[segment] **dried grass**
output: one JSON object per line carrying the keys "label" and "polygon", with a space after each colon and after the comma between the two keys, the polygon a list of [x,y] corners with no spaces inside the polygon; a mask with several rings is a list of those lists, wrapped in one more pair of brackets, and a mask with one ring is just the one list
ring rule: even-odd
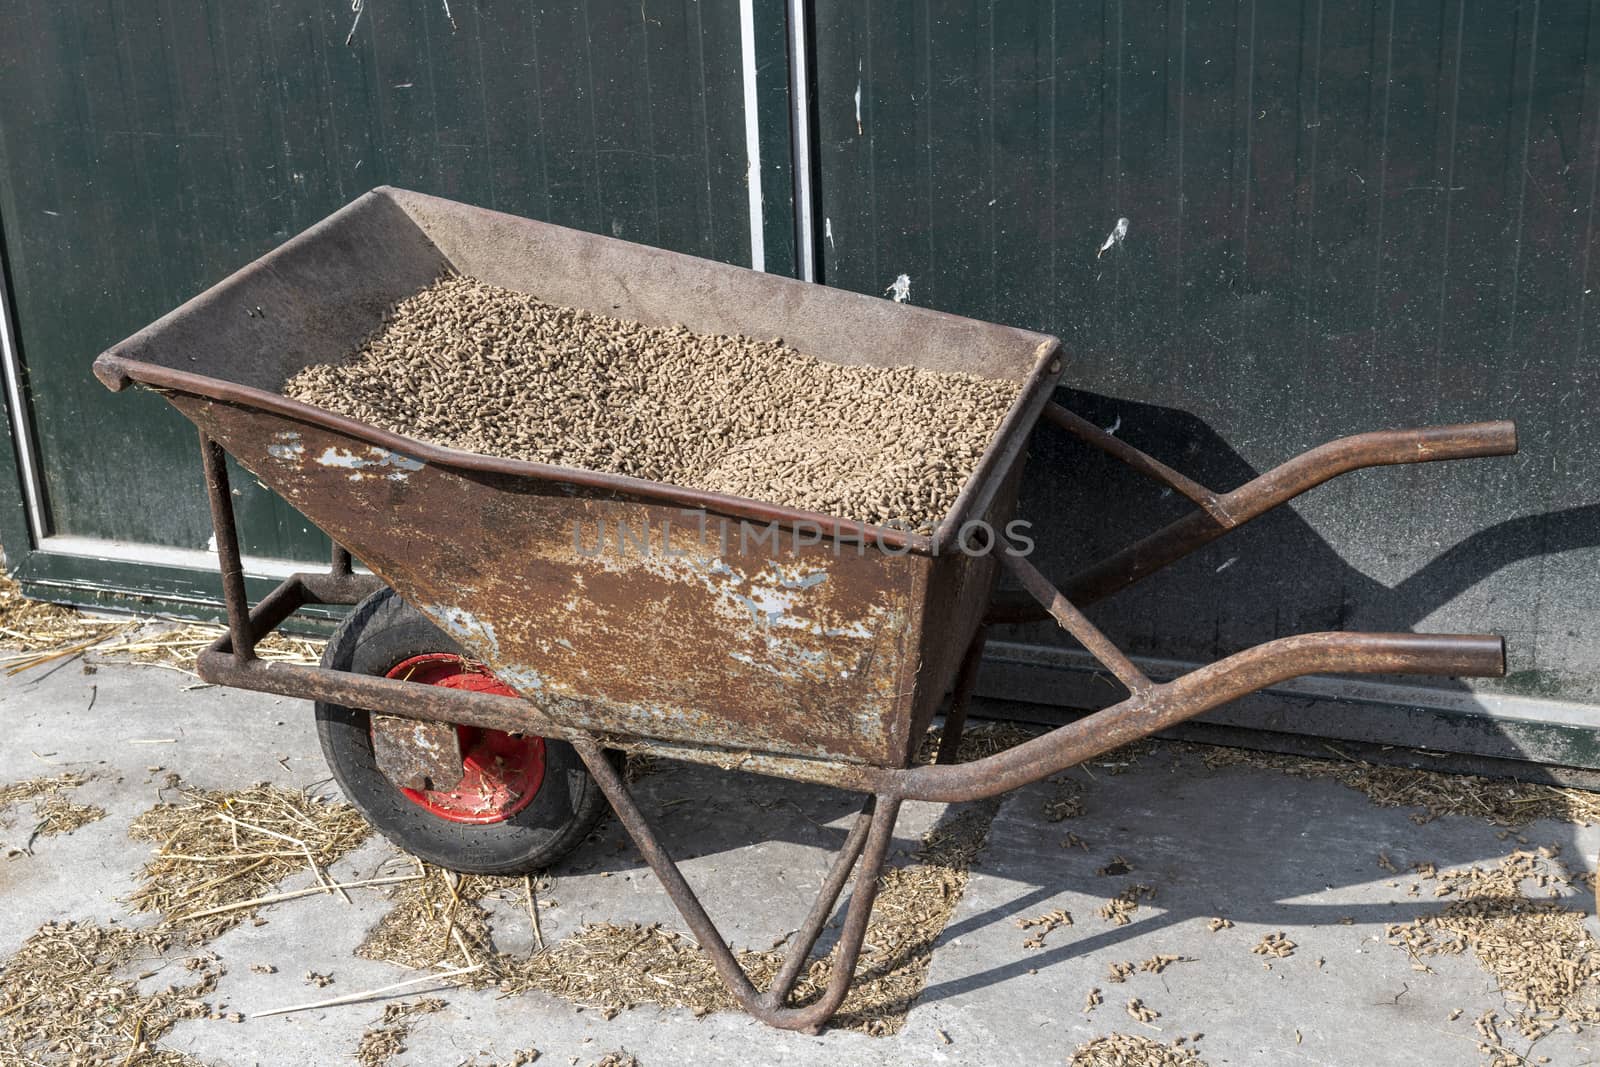
{"label": "dried grass", "polygon": [[73,772],[65,772],[49,777],[38,777],[20,782],[0,785],[0,807],[82,786],[89,780],[89,776],[81,773]]}
{"label": "dried grass", "polygon": [[[971,762],[1006,750],[1039,735],[1043,729],[1004,722],[984,722],[969,725],[963,732],[957,748],[955,762],[960,763]],[[944,735],[944,726],[938,725],[928,730],[918,748],[914,763],[928,766],[934,762]]]}
{"label": "dried grass", "polygon": [[1201,754],[1207,768],[1242,766],[1270,770],[1300,778],[1330,778],[1364,793],[1374,803],[1383,807],[1423,809],[1410,816],[1419,826],[1443,815],[1475,816],[1499,826],[1517,827],[1542,818],[1587,825],[1600,821],[1600,793],[1565,787],[1390,766],[1381,766],[1351,759],[1326,759],[1205,746],[1184,746]]}
{"label": "dried grass", "polygon": [[124,973],[134,961],[158,957],[172,942],[165,931],[76,923],[47,923],[35,932],[7,962],[0,978],[0,1061],[8,1065],[69,1064],[75,1067],[199,1067],[200,1062],[185,1054],[155,1047],[155,1042],[179,1020],[205,1017],[212,1012],[204,998],[214,991],[219,970],[210,958],[191,959],[188,965],[193,981],[141,995],[137,979]]}
{"label": "dried grass", "polygon": [[[414,969],[443,965],[469,967],[501,958],[493,946],[487,914],[479,901],[494,892],[514,891],[520,896],[526,883],[519,877],[457,874],[431,865],[419,863],[421,878],[392,892],[396,902],[357,948],[357,956]],[[468,984],[481,986],[495,981],[498,971],[493,965],[473,975]],[[539,904],[546,908],[558,906],[556,901],[540,899]]]}
{"label": "dried grass", "polygon": [[[194,1067],[200,1061],[154,1044],[178,1020],[214,1015],[205,1002],[220,973],[213,956],[194,957],[187,965],[197,979],[144,995],[138,991],[139,977],[125,973],[135,961],[158,959],[175,945],[201,943],[254,912],[244,907],[191,922],[185,915],[210,906],[248,900],[297,869],[326,866],[364,838],[368,827],[350,807],[319,802],[300,792],[259,785],[237,793],[186,792],[184,804],[157,806],[134,822],[129,836],[158,842],[158,854],[141,872],[143,884],[129,901],[135,911],[161,911],[157,924],[139,929],[78,923],[49,923],[38,929],[6,963],[0,981],[0,1064],[64,1063],[84,1067]],[[36,833],[67,832],[105,814],[101,808],[70,803],[63,792],[88,780],[83,774],[70,773],[0,787],[0,802],[35,798],[42,821]]]}
{"label": "dried grass", "polygon": [[[508,995],[537,988],[608,1016],[644,1003],[687,1008],[699,1014],[738,1007],[694,941],[658,926],[592,923],[547,949],[523,959],[494,951],[481,899],[492,893],[521,894],[521,879],[456,876],[429,866],[422,881],[395,891],[396,903],[364,941],[357,954],[410,967],[486,963],[481,980],[495,982]],[[924,985],[933,947],[966,887],[968,866],[982,845],[997,807],[991,803],[960,810],[929,832],[909,864],[884,871],[856,979],[833,1025],[879,1035],[897,1032]],[[965,731],[956,757],[963,762],[991,755],[1036,735],[1039,731],[1010,724],[983,723]],[[808,1003],[820,995],[832,972],[832,955],[811,961],[792,996],[796,1003]],[[768,986],[782,963],[782,950],[740,952],[740,961],[758,987]],[[941,734],[936,729],[920,748],[919,761],[931,763]],[[538,898],[541,907],[556,906],[541,893]]]}
{"label": "dried grass", "polygon": [[[396,902],[358,949],[358,955],[412,968],[486,964],[473,981],[497,984],[507,995],[537,989],[609,1016],[644,1003],[687,1008],[699,1014],[738,1007],[694,941],[658,926],[594,923],[531,957],[515,957],[495,950],[481,899],[497,891],[522,899],[522,879],[456,875],[426,866],[423,879],[394,891]],[[994,813],[993,804],[966,808],[930,831],[909,864],[884,871],[855,982],[833,1025],[878,1034],[895,1033],[924,985],[933,946],[966,887],[968,865],[981,847]],[[758,987],[768,986],[783,962],[782,950],[740,952],[740,961]],[[819,996],[832,972],[832,955],[811,961],[793,996],[804,1004]],[[975,751],[997,741],[990,731],[976,731]],[[540,893],[538,903],[547,908],[556,905]]]}
{"label": "dried grass", "polygon": [[[149,665],[172,668],[192,674],[196,655],[225,631],[220,625],[174,624],[150,619],[112,620],[92,618],[76,609],[25,598],[15,580],[0,574],[0,651],[16,652],[10,656],[0,656],[0,669],[11,675],[64,658],[88,654],[98,662]],[[256,646],[261,659],[289,662],[318,662],[324,642],[318,639],[273,633]],[[106,643],[120,635],[120,641]]]}
{"label": "dried grass", "polygon": [[1112,1033],[1092,1040],[1078,1047],[1068,1062],[1069,1067],[1205,1067],[1204,1062],[1193,1048],[1188,1046],[1182,1038],[1169,1045],[1145,1036],[1117,1033]]}
{"label": "dried grass", "polygon": [[[159,623],[126,636],[120,641],[95,647],[93,652],[96,662],[150,665],[175,668],[192,673],[197,655],[226,631],[220,626],[194,624],[178,625]],[[279,662],[314,663],[319,662],[325,640],[273,632],[256,645],[256,654],[260,659]]]}
{"label": "dried grass", "polygon": [[[0,573],[0,650],[32,654],[69,648],[91,639],[100,639],[128,624],[124,622],[93,619],[74,609],[27,598],[22,594],[20,586],[9,576]],[[9,668],[24,661],[32,665],[33,656],[17,656],[0,659]]]}
{"label": "dried grass", "polygon": [[69,833],[105,817],[107,813],[105,809],[95,805],[77,804],[69,801],[62,793],[49,793],[35,804],[35,812],[39,820],[34,832],[38,836],[51,836]]}
{"label": "dried grass", "polygon": [[420,1016],[441,1011],[446,1005],[442,999],[429,997],[417,1000],[392,1003],[385,1006],[380,1022],[363,1033],[356,1054],[357,1061],[365,1067],[381,1067],[396,1055],[406,1051],[406,1041]]}
{"label": "dried grass", "polygon": [[24,843],[7,847],[7,854],[30,853],[34,839],[68,833],[106,816],[105,810],[97,806],[76,804],[67,799],[64,791],[79,787],[89,780],[91,776],[75,772],[67,772],[49,777],[41,777],[0,786],[0,826],[12,825],[5,809],[11,805],[32,799],[35,822]]}
{"label": "dried grass", "polygon": [[1582,925],[1586,913],[1572,908],[1562,888],[1576,889],[1584,883],[1568,874],[1551,848],[1516,851],[1493,866],[1422,874],[1425,880],[1436,880],[1435,896],[1453,898],[1440,912],[1387,928],[1390,943],[1407,950],[1415,962],[1426,956],[1473,953],[1480,965],[1494,977],[1502,994],[1516,1009],[1512,1022],[1525,1037],[1540,1038],[1562,1022],[1586,1024],[1600,1023],[1600,948]]}
{"label": "dried grass", "polygon": [[196,943],[206,941],[255,913],[254,907],[240,907],[214,914],[196,914],[253,900],[295,871],[310,869],[317,881],[324,881],[323,869],[362,842],[370,830],[367,823],[347,804],[319,799],[306,792],[262,784],[238,792],[184,791],[182,804],[161,804],[137,818],[128,831],[133,838],[157,843],[157,854],[140,870],[141,886],[128,900],[135,912],[160,912],[163,923]]}

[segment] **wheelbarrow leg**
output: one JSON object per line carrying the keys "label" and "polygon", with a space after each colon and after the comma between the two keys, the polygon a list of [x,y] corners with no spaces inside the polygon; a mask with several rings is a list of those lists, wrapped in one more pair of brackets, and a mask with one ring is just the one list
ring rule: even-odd
{"label": "wheelbarrow leg", "polygon": [[[728,989],[750,1015],[773,1027],[815,1033],[839,1008],[854,977],[900,804],[899,798],[886,796],[869,797],[822,887],[815,905],[791,944],[789,953],[773,984],[764,995],[756,989],[677,866],[635,804],[620,774],[593,740],[581,739],[571,742],[602,789],[625,828],[666,891]],[[860,862],[827,987],[818,1000],[803,1007],[786,1007],[786,1002],[858,858]]]}
{"label": "wheelbarrow leg", "polygon": [[935,762],[939,764],[950,764],[956,762],[956,756],[963,734],[987,638],[987,627],[980,625],[967,650],[958,671]]}
{"label": "wheelbarrow leg", "polygon": [[254,659],[255,634],[250,621],[250,607],[244,583],[242,561],[224,449],[201,429],[199,436],[203,469],[211,509],[230,638],[232,655],[238,663],[245,664]]}

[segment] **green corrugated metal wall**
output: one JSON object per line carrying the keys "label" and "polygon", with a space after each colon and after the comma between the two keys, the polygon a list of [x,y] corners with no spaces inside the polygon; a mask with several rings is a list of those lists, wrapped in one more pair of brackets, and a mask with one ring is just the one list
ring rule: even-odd
{"label": "green corrugated metal wall", "polygon": [[[0,516],[8,556],[34,590],[112,603],[204,601],[215,582],[167,549],[202,550],[209,536],[188,427],[151,398],[110,397],[88,375],[92,355],[372,185],[391,183],[710,257],[791,272],[813,252],[826,283],[879,294],[905,273],[913,302],[1058,333],[1071,356],[1068,401],[1135,443],[1224,488],[1331,436],[1380,427],[1510,416],[1522,423],[1524,450],[1517,459],[1364,473],[1335,483],[1108,606],[1096,617],[1137,653],[1191,662],[1287,632],[1330,627],[1505,631],[1514,674],[1505,683],[1346,693],[1345,711],[1397,707],[1545,722],[1600,696],[1600,650],[1591,619],[1600,585],[1600,512],[1591,411],[1600,400],[1589,262],[1600,152],[1600,21],[1585,2],[1127,3],[574,3],[368,1],[357,22],[348,2],[57,4],[18,0],[0,37],[0,218],[20,396],[17,505]],[[1054,573],[1171,515],[1175,503],[1043,431],[1035,448],[1023,510],[1051,529],[1041,564]],[[1078,668],[1047,630],[1012,631],[985,683],[996,694],[1041,699]],[[319,536],[246,478],[242,510],[249,551],[270,558],[320,555]],[[789,91],[786,18],[804,12],[809,111]],[[1500,730],[1479,748],[1579,762],[1597,757]],[[746,173],[759,148],[762,189],[753,232]],[[1119,218],[1129,219],[1127,240],[1096,254]],[[21,501],[28,482],[37,483],[35,530]]]}

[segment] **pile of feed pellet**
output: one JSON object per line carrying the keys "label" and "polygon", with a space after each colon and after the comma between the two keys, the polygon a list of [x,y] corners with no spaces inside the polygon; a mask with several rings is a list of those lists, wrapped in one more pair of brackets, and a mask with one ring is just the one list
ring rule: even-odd
{"label": "pile of feed pellet", "polygon": [[1152,1038],[1122,1033],[1112,1033],[1094,1039],[1078,1047],[1068,1062],[1070,1067],[1206,1067],[1194,1048],[1185,1046],[1185,1038],[1179,1038],[1171,1045],[1164,1044]]}
{"label": "pile of feed pellet", "polygon": [[484,454],[624,475],[793,506],[860,521],[928,531],[947,513],[1018,393],[1017,382],[917,369],[845,366],[816,359],[773,339],[704,335],[680,327],[660,328],[549,303],[472,279],[453,275],[400,302],[354,355],[342,364],[309,366],[283,385],[284,395],[414,438]]}
{"label": "pile of feed pellet", "polygon": [[[1385,929],[1390,943],[1407,950],[1413,958],[1471,952],[1494,979],[1513,1010],[1510,1022],[1524,1037],[1539,1039],[1561,1024],[1600,1024],[1600,946],[1583,926],[1588,894],[1571,894],[1581,884],[1559,860],[1556,847],[1516,850],[1493,865],[1438,871],[1432,863],[1415,865],[1420,880],[1434,883],[1432,896],[1451,901],[1443,910]],[[1483,1035],[1496,1052],[1500,1046],[1491,1025]]]}

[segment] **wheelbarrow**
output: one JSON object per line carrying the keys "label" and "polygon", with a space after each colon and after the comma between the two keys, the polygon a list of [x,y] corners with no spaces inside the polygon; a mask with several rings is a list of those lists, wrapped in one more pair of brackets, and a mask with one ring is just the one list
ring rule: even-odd
{"label": "wheelbarrow", "polygon": [[[1504,670],[1504,642],[1492,636],[1322,632],[1272,640],[1165,682],[1154,682],[1085,616],[1082,609],[1330,478],[1361,467],[1514,454],[1517,434],[1509,421],[1361,434],[1323,445],[1229,492],[1213,492],[1051,401],[1064,361],[1056,339],[582,233],[394,188],[375,189],[98,357],[94,373],[113,391],[135,383],[158,391],[198,426],[226,607],[227,632],[197,658],[208,682],[315,701],[320,736],[335,778],[371,823],[414,854],[458,870],[507,873],[550,864],[580,844],[608,801],[740,1005],[768,1025],[815,1031],[838,1009],[853,978],[899,808],[904,800],[955,802],[991,798],[1295,676],[1324,672],[1498,677]],[[282,396],[283,382],[307,365],[345,359],[395,303],[451,271],[589,311],[710,333],[780,336],[800,351],[837,363],[956,370],[1017,382],[1020,391],[948,515],[926,534],[623,476],[474,454],[402,436]],[[837,787],[867,796],[777,976],[765,991],[754,987],[630,793],[615,754],[636,752]],[[1193,501],[1194,512],[1057,585],[1032,566],[1014,508],[1027,441],[1041,418]],[[1051,618],[1084,647],[1126,693],[1121,701],[985,759],[954,763],[989,624]],[[248,602],[225,453],[323,529],[335,544],[328,572],[293,574],[253,607]],[[263,661],[253,649],[303,605],[353,605],[318,666]],[[808,1004],[789,998],[853,871],[854,879],[827,988]],[[941,706],[945,728],[932,765],[915,756]],[[994,597],[1001,570],[1017,581],[1021,597]]]}

